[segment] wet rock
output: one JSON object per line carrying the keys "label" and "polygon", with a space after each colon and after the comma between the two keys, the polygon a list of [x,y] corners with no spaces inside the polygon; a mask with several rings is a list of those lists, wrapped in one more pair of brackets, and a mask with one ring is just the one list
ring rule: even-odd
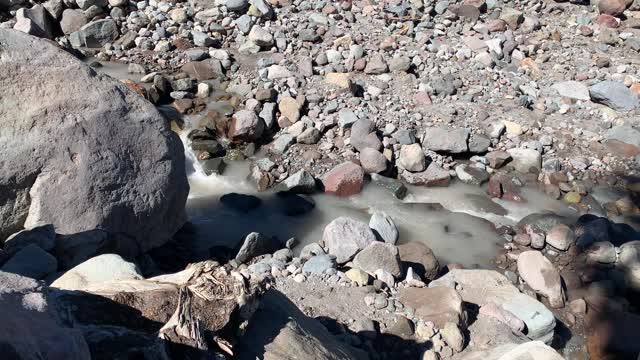
{"label": "wet rock", "polygon": [[327,225],[324,230],[323,237],[324,246],[328,249],[329,254],[336,256],[336,263],[343,264],[352,259],[358,252],[362,250],[370,244],[376,241],[375,235],[367,224],[345,217],[339,217]]}
{"label": "wet rock", "polygon": [[255,257],[266,254],[272,253],[282,247],[280,243],[271,238],[262,235],[256,232],[253,232],[247,235],[235,258],[239,263],[244,263]]}
{"label": "wet rock", "polygon": [[335,167],[325,175],[322,179],[324,186],[325,192],[339,196],[350,196],[358,193],[362,190],[364,183],[364,170],[359,166],[350,162],[345,162]]}
{"label": "wet rock", "polygon": [[420,145],[418,144],[413,144],[409,145],[403,145],[400,152],[399,163],[404,169],[410,172],[423,172],[426,168],[426,161],[424,153]]}
{"label": "wet rock", "polygon": [[255,112],[248,110],[240,110],[233,115],[228,132],[230,139],[234,141],[248,141],[246,142],[254,141],[260,138],[264,130],[264,122],[257,116]]}
{"label": "wet rock", "polygon": [[515,170],[524,173],[536,173],[541,171],[542,167],[542,158],[541,154],[537,151],[532,149],[520,148],[508,149],[508,152],[512,159],[511,163],[509,164],[513,166]]}
{"label": "wet rock", "polygon": [[52,283],[51,287],[67,290],[81,290],[87,287],[101,282],[125,280],[139,280],[144,278],[135,264],[126,261],[119,256],[114,254],[105,254],[90,259],[80,264],[68,271]]}
{"label": "wet rock", "polygon": [[427,128],[423,137],[422,144],[423,148],[437,152],[458,153],[462,153],[468,151],[468,146],[467,142],[469,138],[470,132],[468,129],[450,129],[442,127],[435,128]]}
{"label": "wet rock", "polygon": [[465,183],[475,185],[480,185],[489,180],[489,175],[486,171],[464,164],[460,164],[455,168],[456,174],[459,180]]}
{"label": "wet rock", "polygon": [[380,211],[376,211],[371,217],[370,220],[369,225],[376,235],[381,241],[395,245],[398,239],[399,234],[396,226],[391,217],[385,213]]}
{"label": "wet rock", "polygon": [[449,172],[445,170],[434,162],[431,162],[425,171],[416,173],[407,172],[407,171],[401,173],[401,176],[404,180],[413,185],[418,185],[430,187],[433,186],[448,186],[450,181],[450,176]]}
{"label": "wet rock", "polygon": [[401,276],[401,266],[400,259],[398,255],[398,249],[392,244],[375,241],[370,244],[356,255],[353,261],[354,265],[355,266],[371,274],[377,270],[382,269],[388,272],[397,278]]}
{"label": "wet rock", "polygon": [[304,170],[301,170],[290,176],[282,182],[282,189],[289,192],[293,193],[306,194],[313,194],[316,190],[316,185],[315,178],[308,172]]}
{"label": "wet rock", "polygon": [[519,274],[528,285],[537,292],[547,297],[551,306],[555,308],[564,306],[564,297],[562,287],[562,281],[557,269],[540,251],[525,251],[518,256],[517,265]]}
{"label": "wet rock", "polygon": [[[399,295],[398,299],[405,307],[409,307],[415,310],[415,317],[425,322],[429,321],[434,323],[436,327],[442,328],[449,322],[460,325],[464,324],[464,319],[462,303],[462,299],[456,290],[445,287],[439,287],[435,288],[403,288],[399,290]],[[430,299],[430,301],[425,301],[425,299]]]}
{"label": "wet rock", "polygon": [[565,251],[569,249],[569,247],[575,243],[575,234],[571,228],[566,225],[562,224],[558,224],[553,227],[546,235],[546,242],[550,245],[557,249]]}
{"label": "wet rock", "polygon": [[182,71],[188,74],[193,78],[199,81],[209,80],[211,79],[220,78],[224,76],[224,72],[221,64],[219,60],[213,59],[206,59],[208,60],[196,61],[192,61],[187,63],[182,66]]}
{"label": "wet rock", "polygon": [[70,43],[75,47],[80,47],[99,48],[103,46],[107,43],[111,42],[117,39],[119,35],[119,31],[116,22],[110,19],[99,19],[91,22],[83,26],[79,30],[72,33],[69,36]]}
{"label": "wet rock", "polygon": [[17,252],[8,260],[4,264],[0,269],[2,271],[19,275],[39,280],[56,271],[58,263],[55,257],[43,250],[35,244],[30,244]]}
{"label": "wet rock", "polygon": [[304,265],[302,269],[303,273],[316,274],[321,274],[326,272],[327,270],[336,268],[336,264],[335,257],[330,255],[318,255],[310,258]]}
{"label": "wet rock", "polygon": [[277,194],[278,210],[285,215],[290,216],[298,216],[306,214],[312,211],[315,207],[315,203],[311,197],[285,192],[281,192]]}
{"label": "wet rock", "polygon": [[229,193],[220,197],[220,201],[223,205],[235,210],[245,213],[257,208],[262,204],[262,200],[256,196],[243,194],[233,193]]}
{"label": "wet rock", "polygon": [[542,341],[548,341],[552,339],[555,326],[555,317],[546,307],[535,299],[520,292],[504,275],[492,270],[466,270],[454,269],[442,277],[430,283],[430,287],[448,286],[446,284],[458,284],[460,295],[464,301],[477,305],[481,307],[491,302],[515,315],[525,323],[527,331],[526,336],[531,339],[538,339]]}
{"label": "wet rock", "polygon": [[638,106],[639,102],[638,96],[626,87],[623,83],[615,81],[602,81],[590,87],[589,91],[592,101],[603,104],[617,111],[628,111],[632,110]]}
{"label": "wet rock", "polygon": [[405,185],[401,182],[395,179],[390,178],[377,174],[370,174],[371,178],[374,183],[387,189],[392,192],[395,197],[399,199],[404,199],[407,193],[407,189]]}
{"label": "wet rock", "polygon": [[387,168],[387,160],[382,153],[372,148],[368,147],[362,150],[359,157],[361,165],[363,169],[366,173],[379,173],[385,171]]}

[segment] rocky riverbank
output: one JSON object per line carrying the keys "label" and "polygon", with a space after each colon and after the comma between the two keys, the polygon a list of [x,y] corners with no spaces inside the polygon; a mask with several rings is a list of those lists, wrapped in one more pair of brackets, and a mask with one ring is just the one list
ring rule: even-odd
{"label": "rocky riverbank", "polygon": [[[462,2],[410,0],[361,1],[195,0],[183,2],[107,0],[0,1],[0,143],[5,154],[0,163],[0,300],[10,317],[0,324],[0,341],[14,358],[86,358],[443,359],[598,359],[637,358],[640,280],[640,121],[640,5],[637,1],[605,0],[582,2],[467,0]],[[396,200],[376,203],[353,201],[350,217],[339,209],[348,203],[327,206],[313,236],[296,233],[309,226],[277,232],[285,237],[254,228],[251,220],[271,210],[256,192],[274,196],[280,227],[311,220],[323,196],[356,200],[374,186]],[[239,185],[212,200],[198,194],[201,179],[224,179],[237,163],[248,164],[249,192]],[[215,242],[228,235],[223,221],[202,229],[194,210],[206,218],[227,211],[246,219],[237,239]],[[450,186],[466,193],[460,197],[423,197],[414,189]],[[483,261],[473,262],[457,254],[481,250]],[[456,248],[446,253],[433,252],[449,240]],[[496,248],[490,259],[483,252]]]}

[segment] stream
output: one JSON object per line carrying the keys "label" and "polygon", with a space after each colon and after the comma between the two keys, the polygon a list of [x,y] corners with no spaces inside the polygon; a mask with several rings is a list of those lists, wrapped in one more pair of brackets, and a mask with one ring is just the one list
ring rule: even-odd
{"label": "stream", "polygon": [[[505,241],[495,230],[496,226],[515,223],[522,218],[533,213],[548,211],[567,216],[575,216],[575,212],[567,207],[562,201],[556,200],[534,188],[524,188],[521,193],[528,201],[524,204],[488,198],[485,187],[469,185],[456,181],[444,188],[432,188],[408,186],[408,195],[402,200],[398,200],[386,189],[372,182],[368,183],[360,194],[343,199],[332,195],[316,194],[311,196],[316,208],[304,215],[288,216],[283,210],[282,204],[274,191],[259,192],[246,180],[249,173],[250,160],[228,163],[223,175],[205,175],[189,146],[187,136],[192,118],[188,117],[184,120],[186,125],[180,136],[185,146],[185,154],[188,177],[191,188],[187,206],[187,212],[195,234],[190,240],[189,247],[197,251],[205,251],[215,246],[233,247],[238,245],[249,232],[258,232],[267,236],[274,236],[283,241],[295,236],[298,243],[293,252],[299,252],[304,245],[321,240],[324,227],[335,218],[345,216],[368,223],[370,216],[376,211],[384,211],[393,219],[400,233],[399,243],[414,242],[423,242],[431,248],[442,263],[458,263],[469,267],[473,266],[488,267],[491,260]],[[221,203],[219,197],[229,193],[237,193],[258,196],[262,201],[260,206],[248,212],[239,212]],[[126,64],[106,63],[102,62],[103,66],[95,69],[118,79],[140,80],[140,75],[127,73]],[[226,112],[232,111],[230,104],[223,102],[211,102],[208,107]]]}

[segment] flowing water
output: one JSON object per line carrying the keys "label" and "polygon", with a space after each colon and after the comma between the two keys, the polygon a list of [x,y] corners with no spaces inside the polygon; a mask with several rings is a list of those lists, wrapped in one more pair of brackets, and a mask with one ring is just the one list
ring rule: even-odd
{"label": "flowing water", "polygon": [[[287,216],[274,192],[258,193],[246,179],[249,172],[249,161],[234,162],[228,165],[223,175],[205,175],[189,147],[185,129],[180,136],[185,145],[186,166],[191,189],[187,205],[187,211],[195,233],[189,245],[197,251],[205,251],[214,246],[233,247],[240,243],[249,232],[259,232],[267,236],[275,236],[283,241],[295,236],[299,243],[295,250],[299,251],[302,246],[321,239],[324,227],[335,218],[345,216],[367,222],[373,212],[380,210],[392,217],[400,232],[399,243],[414,241],[423,242],[431,248],[443,263],[455,262],[468,266],[478,265],[486,267],[504,241],[495,230],[495,225],[512,224],[528,214],[544,211],[551,211],[570,216],[575,214],[560,201],[554,200],[535,189],[525,188],[522,193],[529,202],[522,204],[490,199],[485,193],[485,188],[456,182],[445,188],[409,187],[409,195],[401,202],[385,189],[373,183],[368,183],[360,194],[347,198],[341,198],[330,195],[318,194],[311,196],[316,206],[311,212],[298,216]],[[248,213],[242,213],[223,205],[219,199],[223,195],[231,192],[255,195],[262,199],[261,205]],[[138,81],[141,76],[127,74],[124,64],[103,63],[102,67],[95,69],[119,79],[127,78]],[[211,102],[208,107],[226,113],[234,110],[226,102]],[[188,130],[194,118],[186,117],[185,124]],[[432,205],[440,204],[444,209]]]}
{"label": "flowing water", "polygon": [[[258,193],[246,179],[249,169],[249,162],[236,162],[229,165],[223,175],[206,175],[191,161],[189,179],[191,190],[187,207],[189,216],[197,231],[192,246],[203,251],[213,246],[232,246],[237,244],[250,232],[254,231],[283,240],[294,237],[299,241],[298,250],[303,246],[321,239],[324,227],[335,218],[345,216],[367,222],[374,211],[383,211],[393,218],[400,231],[400,243],[414,241],[425,242],[444,263],[455,262],[470,266],[475,265],[488,266],[490,260],[505,241],[496,232],[493,224],[511,224],[531,213],[548,210],[567,215],[573,214],[560,202],[549,198],[533,189],[525,189],[524,196],[533,200],[524,205],[500,201],[492,201],[484,192],[484,188],[456,182],[445,188],[409,187],[410,194],[402,201],[395,198],[390,192],[374,183],[367,184],[361,194],[345,198],[322,194],[312,195],[316,207],[310,212],[300,216],[286,216],[274,192]],[[262,205],[247,213],[241,213],[220,203],[220,196],[232,192],[255,195],[262,199]],[[195,159],[192,153],[186,150],[187,161]],[[434,203],[440,203],[445,209],[439,209]]]}

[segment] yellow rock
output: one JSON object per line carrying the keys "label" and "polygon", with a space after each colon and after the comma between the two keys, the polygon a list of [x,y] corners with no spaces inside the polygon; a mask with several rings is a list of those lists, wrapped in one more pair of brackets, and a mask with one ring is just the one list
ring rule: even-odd
{"label": "yellow rock", "polygon": [[300,118],[300,106],[298,102],[292,97],[287,96],[282,98],[278,105],[280,111],[282,115],[288,119],[292,123],[297,122]]}
{"label": "yellow rock", "polygon": [[505,121],[507,120],[503,121],[503,122],[506,128],[506,131],[508,135],[521,135],[523,132],[522,126],[517,123],[510,121]]}
{"label": "yellow rock", "polygon": [[354,282],[358,285],[361,286],[365,286],[368,284],[369,280],[369,275],[365,272],[357,268],[353,268],[348,271],[345,274],[350,280]]}
{"label": "yellow rock", "polygon": [[344,89],[349,88],[350,79],[351,75],[350,73],[328,73],[325,78],[325,82],[327,83]]}
{"label": "yellow rock", "polygon": [[581,196],[579,193],[575,192],[569,192],[565,195],[564,199],[566,202],[574,204],[577,204],[581,202]]}

